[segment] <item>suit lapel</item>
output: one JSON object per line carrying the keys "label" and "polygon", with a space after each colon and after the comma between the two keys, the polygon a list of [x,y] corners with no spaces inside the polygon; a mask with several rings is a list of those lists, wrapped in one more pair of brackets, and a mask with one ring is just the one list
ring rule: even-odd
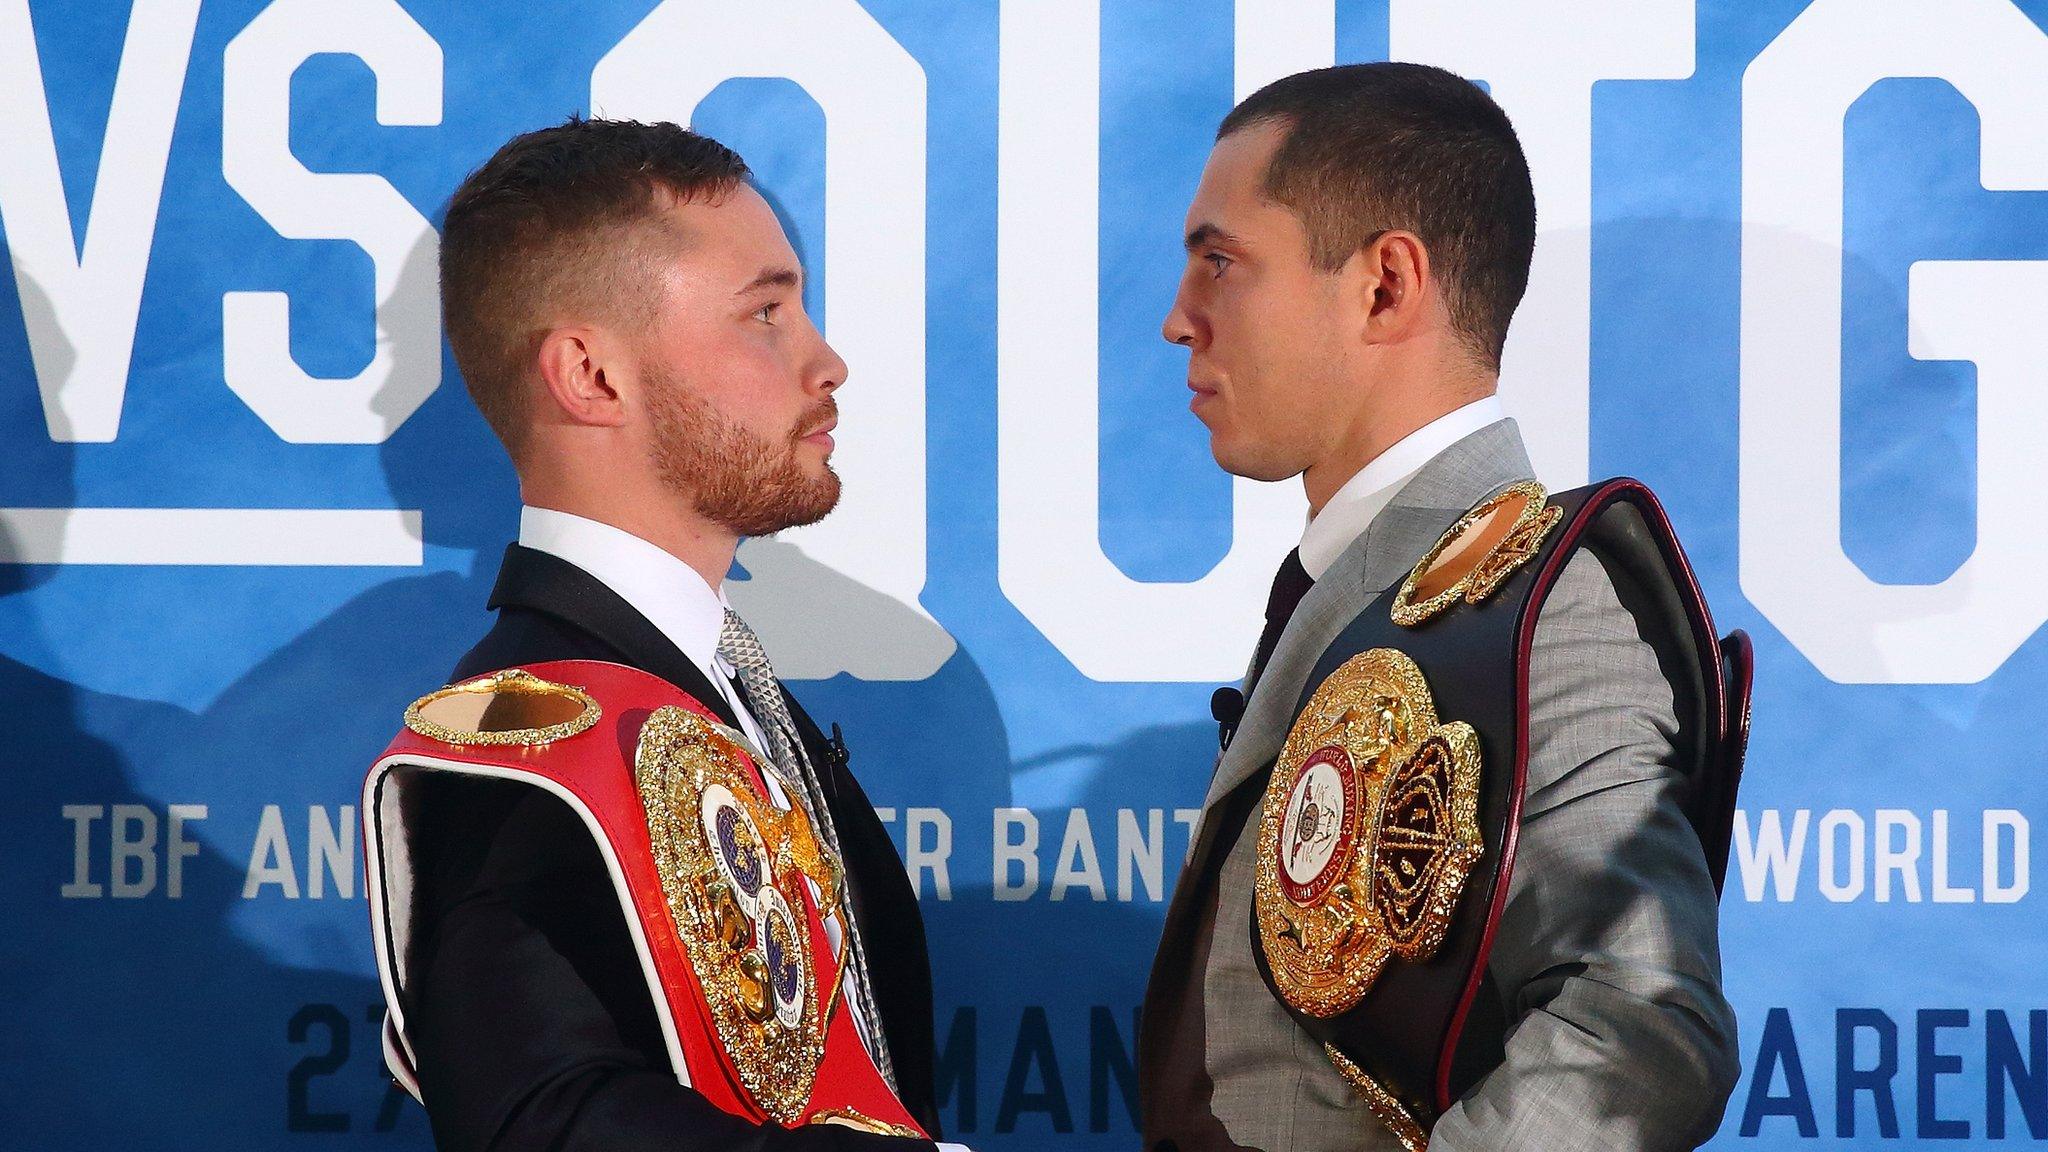
{"label": "suit lapel", "polygon": [[724,695],[662,631],[615,592],[579,567],[551,554],[515,544],[509,545],[488,608],[520,608],[550,614],[598,638],[620,654],[621,662],[664,679],[712,710],[724,724],[737,729],[740,725]]}
{"label": "suit lapel", "polygon": [[1205,812],[1233,789],[1272,763],[1280,752],[1310,672],[1335,638],[1390,585],[1403,576],[1454,521],[1473,505],[1508,484],[1528,478],[1532,472],[1513,420],[1502,420],[1468,435],[1425,464],[1337,560],[1303,599],[1279,641],[1249,701],[1235,737],[1219,760],[1204,802]]}

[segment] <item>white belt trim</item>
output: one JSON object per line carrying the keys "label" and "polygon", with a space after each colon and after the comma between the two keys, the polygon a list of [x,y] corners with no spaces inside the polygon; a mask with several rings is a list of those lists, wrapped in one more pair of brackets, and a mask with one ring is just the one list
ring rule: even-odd
{"label": "white belt trim", "polygon": [[[393,951],[392,905],[387,897],[384,862],[385,830],[379,789],[396,768],[410,767],[516,781],[544,789],[566,803],[583,821],[599,848],[621,906],[651,996],[671,1064],[680,1085],[692,1085],[665,990],[654,963],[638,911],[615,852],[595,816],[577,795],[550,777],[526,770],[468,763],[403,752],[377,761],[365,781],[362,808],[367,848],[365,852],[366,886],[377,965],[387,1010],[383,1039],[384,1059],[393,1077],[416,1099],[421,1099],[414,1052],[406,1031],[397,988],[407,974],[395,970],[406,962]],[[409,847],[397,881],[405,885],[403,913],[409,914],[412,893]],[[395,810],[398,789],[394,787],[390,798]],[[404,848],[401,825],[398,842]]]}

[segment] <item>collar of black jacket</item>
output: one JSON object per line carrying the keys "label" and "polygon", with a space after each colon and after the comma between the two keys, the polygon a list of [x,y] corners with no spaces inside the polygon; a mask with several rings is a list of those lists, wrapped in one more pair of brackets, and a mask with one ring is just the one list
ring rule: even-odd
{"label": "collar of black jacket", "polygon": [[508,547],[487,606],[493,610],[522,609],[547,614],[596,637],[618,652],[621,663],[644,670],[672,683],[715,712],[723,722],[736,728],[740,726],[724,694],[718,691],[701,669],[649,620],[614,591],[581,568],[552,554],[514,544]]}

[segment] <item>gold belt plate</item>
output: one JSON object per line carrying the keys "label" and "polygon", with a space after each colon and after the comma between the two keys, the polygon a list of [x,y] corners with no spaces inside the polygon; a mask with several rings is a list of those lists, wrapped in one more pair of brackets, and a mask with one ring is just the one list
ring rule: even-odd
{"label": "gold belt plate", "polygon": [[639,736],[634,767],[665,900],[709,1007],[714,1027],[745,1089],[769,1116],[786,1126],[800,1121],[824,1053],[824,1013],[819,1006],[819,988],[836,986],[837,972],[819,973],[812,948],[804,880],[816,885],[822,907],[837,900],[839,864],[822,848],[801,808],[780,809],[760,794],[746,769],[746,754],[734,733],[685,709],[667,705],[651,713]]}
{"label": "gold belt plate", "polygon": [[1440,722],[1426,680],[1414,661],[1396,649],[1376,648],[1350,658],[1319,686],[1289,733],[1263,798],[1258,845],[1255,905],[1259,936],[1280,994],[1291,1007],[1316,1018],[1334,1017],[1358,1004],[1390,960],[1425,961],[1440,947],[1467,877],[1483,852],[1477,812],[1481,759],[1476,731],[1462,721]]}

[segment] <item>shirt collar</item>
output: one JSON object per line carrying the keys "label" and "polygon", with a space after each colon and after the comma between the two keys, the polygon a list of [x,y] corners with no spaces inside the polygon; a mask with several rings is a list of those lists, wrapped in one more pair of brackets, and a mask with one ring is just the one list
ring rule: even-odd
{"label": "shirt collar", "polygon": [[521,507],[519,545],[551,554],[580,568],[612,590],[645,617],[717,685],[726,673],[716,655],[727,603],[722,588],[711,586],[695,569],[654,544],[612,525],[569,513],[532,506]]}
{"label": "shirt collar", "polygon": [[1318,579],[1368,526],[1422,467],[1455,443],[1478,430],[1506,417],[1498,395],[1488,395],[1444,414],[1391,445],[1347,480],[1305,527],[1299,547],[1300,562],[1312,578]]}

